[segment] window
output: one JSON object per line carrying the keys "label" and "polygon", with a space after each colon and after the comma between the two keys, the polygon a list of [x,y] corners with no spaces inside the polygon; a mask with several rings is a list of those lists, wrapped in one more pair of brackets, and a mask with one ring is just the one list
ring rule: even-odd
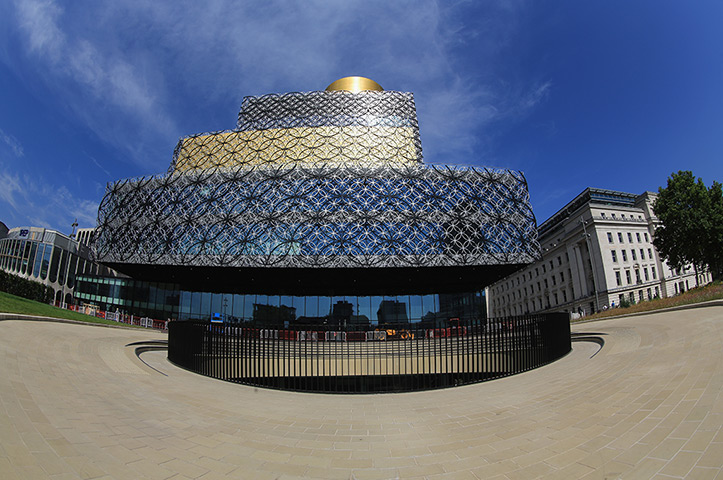
{"label": "window", "polygon": [[649,287],[647,290],[647,296],[648,300],[652,300],[652,297],[651,290]]}
{"label": "window", "polygon": [[556,278],[553,274],[552,279],[553,286],[554,285],[556,285]]}
{"label": "window", "polygon": [[550,269],[552,270],[554,267],[553,262],[551,259],[549,262]]}
{"label": "window", "polygon": [[541,290],[540,282],[537,282],[538,292],[542,291]]}
{"label": "window", "polygon": [[643,270],[646,283],[648,280],[649,282],[649,276],[647,268],[644,268]]}
{"label": "window", "polygon": [[612,260],[613,262],[617,262],[617,254],[615,250],[612,250],[611,252]]}
{"label": "window", "polygon": [[566,251],[565,253],[566,261],[567,262],[569,263],[569,255]]}
{"label": "window", "polygon": [[558,295],[559,294],[555,293],[554,294],[555,305],[558,305],[559,303],[558,299]]}
{"label": "window", "polygon": [[628,241],[630,243],[632,243],[633,242],[632,237],[632,233],[630,232],[627,233]]}
{"label": "window", "polygon": [[606,218],[606,214],[605,212],[601,212],[601,218],[604,219]]}
{"label": "window", "polygon": [[547,288],[545,289],[549,288],[548,284],[548,280],[546,279],[544,279],[545,288]]}
{"label": "window", "polygon": [[636,251],[633,249],[631,249],[631,257],[633,261],[635,261],[637,260],[636,255]]}
{"label": "window", "polygon": [[546,265],[543,264],[542,267],[543,274],[546,273]]}
{"label": "window", "polygon": [[640,274],[640,270],[639,269],[635,269],[636,281],[636,283],[642,283]]}
{"label": "window", "polygon": [[625,261],[627,261],[627,255],[626,250],[622,250],[621,252],[622,256],[622,260]]}
{"label": "window", "polygon": [[616,284],[619,286],[623,285],[622,284],[621,278],[620,271],[616,271],[615,273],[616,279]]}
{"label": "window", "polygon": [[652,266],[651,269],[652,278],[655,279],[656,279],[656,271],[655,266]]}
{"label": "window", "polygon": [[644,237],[646,243],[647,242],[649,241],[648,233],[644,233]]}
{"label": "window", "polygon": [[640,256],[641,260],[644,260],[645,258],[644,251],[645,250],[641,248],[640,251]]}
{"label": "window", "polygon": [[636,232],[636,238],[638,243],[642,242],[641,241],[641,237],[639,232]]}
{"label": "window", "polygon": [[567,297],[566,290],[564,289],[562,289],[563,301],[563,302],[567,302]]}
{"label": "window", "polygon": [[626,280],[628,285],[631,284],[631,275],[630,270],[627,270],[625,271],[626,275]]}
{"label": "window", "polygon": [[648,248],[648,257],[651,261],[653,259],[652,250],[651,248]]}
{"label": "window", "polygon": [[562,272],[560,272],[560,282],[563,283],[564,283],[564,273]]}
{"label": "window", "polygon": [[623,236],[621,232],[618,232],[618,239],[619,243],[623,243]]}
{"label": "window", "polygon": [[536,266],[535,271],[535,275],[538,276],[539,276],[539,270]]}
{"label": "window", "polygon": [[607,236],[608,240],[609,243],[613,243],[613,237],[611,232],[607,232]]}
{"label": "window", "polygon": [[559,256],[557,257],[558,265],[559,266],[561,266],[562,263],[561,256]]}

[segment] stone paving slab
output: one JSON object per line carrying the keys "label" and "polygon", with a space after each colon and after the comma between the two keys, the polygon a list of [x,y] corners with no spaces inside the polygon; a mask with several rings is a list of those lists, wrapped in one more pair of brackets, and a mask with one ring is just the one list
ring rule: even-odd
{"label": "stone paving slab", "polygon": [[574,342],[573,352],[559,361],[524,374],[480,384],[444,390],[398,394],[360,395],[329,395],[281,392],[237,385],[202,377],[168,364],[164,352],[145,352],[140,361],[127,343],[163,339],[162,333],[44,322],[0,320],[0,479],[214,479],[221,478],[266,479],[493,479],[723,478],[723,306],[709,307],[573,325],[573,331],[602,339],[604,346],[588,341]]}

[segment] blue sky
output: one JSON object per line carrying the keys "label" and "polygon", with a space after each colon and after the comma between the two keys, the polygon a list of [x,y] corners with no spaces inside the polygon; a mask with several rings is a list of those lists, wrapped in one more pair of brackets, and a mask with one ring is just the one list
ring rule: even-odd
{"label": "blue sky", "polygon": [[673,171],[691,170],[707,184],[723,179],[723,1],[516,1],[496,2],[370,1],[158,2],[118,0],[112,2],[32,0],[0,0],[0,191],[0,221],[14,226],[46,226],[68,233],[75,217],[82,227],[93,226],[107,181],[166,172],[176,143],[182,135],[233,128],[243,96],[323,89],[335,79],[353,74],[370,77],[388,89],[415,93],[425,162],[509,168],[525,172],[537,221],[541,223],[587,186],[639,193],[659,188]]}

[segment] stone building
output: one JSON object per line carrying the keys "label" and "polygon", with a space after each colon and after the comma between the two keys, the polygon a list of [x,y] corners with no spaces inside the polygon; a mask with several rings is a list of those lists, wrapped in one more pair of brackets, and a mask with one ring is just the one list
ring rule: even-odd
{"label": "stone building", "polygon": [[709,272],[698,272],[698,279],[692,267],[676,270],[672,269],[661,259],[652,242],[654,231],[659,222],[653,211],[652,205],[657,194],[648,191],[639,195],[593,188],[587,188],[538,227],[538,237],[542,250],[542,259],[490,285],[485,292],[489,316],[519,315],[543,311],[566,311],[579,315],[617,306],[624,302],[631,303],[672,296],[701,284],[709,283],[712,279]]}

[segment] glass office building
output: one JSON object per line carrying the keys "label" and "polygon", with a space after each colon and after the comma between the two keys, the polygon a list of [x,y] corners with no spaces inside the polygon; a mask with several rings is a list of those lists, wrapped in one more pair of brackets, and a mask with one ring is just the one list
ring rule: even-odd
{"label": "glass office building", "polygon": [[108,268],[93,261],[89,247],[68,236],[54,230],[38,227],[18,227],[9,229],[5,238],[0,238],[0,269],[23,278],[39,282],[53,289],[55,303],[71,305],[75,303],[74,296],[78,275],[90,275],[96,278],[111,278],[114,273]]}

